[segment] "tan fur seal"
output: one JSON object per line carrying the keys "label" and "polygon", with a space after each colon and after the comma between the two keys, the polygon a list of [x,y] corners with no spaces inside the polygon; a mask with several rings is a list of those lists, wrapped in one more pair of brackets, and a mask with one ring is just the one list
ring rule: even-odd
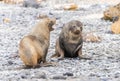
{"label": "tan fur seal", "polygon": [[37,63],[42,63],[40,62],[46,63],[46,57],[48,50],[48,49],[50,42],[49,43],[50,39],[50,31],[54,30],[53,29],[52,26],[54,25],[56,21],[55,19],[45,18],[41,20],[32,30],[27,36],[24,36],[20,42],[19,47],[19,54],[21,59],[26,66],[35,67],[39,64]]}

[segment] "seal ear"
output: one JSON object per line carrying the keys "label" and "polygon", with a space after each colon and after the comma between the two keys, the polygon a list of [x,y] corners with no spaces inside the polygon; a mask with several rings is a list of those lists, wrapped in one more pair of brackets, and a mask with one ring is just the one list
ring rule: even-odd
{"label": "seal ear", "polygon": [[83,29],[83,24],[81,22],[81,32]]}
{"label": "seal ear", "polygon": [[48,26],[51,27],[56,23],[56,19],[55,18],[51,18],[49,21]]}
{"label": "seal ear", "polygon": [[80,28],[82,32],[83,28],[83,27],[81,26]]}
{"label": "seal ear", "polygon": [[55,29],[51,27],[55,24],[54,23],[53,21],[50,21],[48,25],[50,31],[53,31]]}
{"label": "seal ear", "polygon": [[48,25],[48,27],[52,27],[53,24],[54,26],[54,22],[52,21],[50,21]]}
{"label": "seal ear", "polygon": [[80,27],[79,25],[81,32],[83,29],[83,25],[84,24],[80,23]]}

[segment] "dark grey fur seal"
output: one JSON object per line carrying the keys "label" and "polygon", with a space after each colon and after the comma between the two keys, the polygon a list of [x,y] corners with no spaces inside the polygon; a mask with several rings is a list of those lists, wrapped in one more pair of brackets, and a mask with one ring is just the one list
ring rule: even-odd
{"label": "dark grey fur seal", "polygon": [[51,56],[54,57],[58,57],[58,59],[63,59],[65,57],[74,57],[87,58],[83,56],[82,53],[83,38],[82,37],[82,29],[83,25],[80,21],[76,20],[73,20],[65,24],[64,25],[59,37],[56,42],[56,50],[54,55]]}

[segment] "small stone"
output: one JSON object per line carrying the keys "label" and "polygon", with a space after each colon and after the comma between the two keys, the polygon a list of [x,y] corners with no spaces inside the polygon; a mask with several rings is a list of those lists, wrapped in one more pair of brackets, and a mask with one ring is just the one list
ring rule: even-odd
{"label": "small stone", "polygon": [[36,75],[31,77],[35,78],[42,79],[47,79],[47,77],[45,73],[38,72],[34,74]]}
{"label": "small stone", "polygon": [[21,77],[22,79],[26,79],[27,77],[23,75]]}
{"label": "small stone", "polygon": [[76,10],[78,7],[79,6],[74,3],[70,3],[72,4],[67,4],[64,6],[64,10]]}
{"label": "small stone", "polygon": [[49,15],[55,15],[51,12],[49,12]]}
{"label": "small stone", "polygon": [[28,7],[39,8],[39,5],[37,1],[33,0],[25,0],[23,3],[24,8],[25,7]]}
{"label": "small stone", "polygon": [[8,18],[4,18],[3,21],[5,23],[9,23],[11,20]]}
{"label": "small stone", "polygon": [[55,76],[51,79],[57,79],[55,80],[60,79],[64,79],[62,80],[68,79],[66,77],[62,76]]}
{"label": "small stone", "polygon": [[48,18],[48,16],[44,14],[40,14],[37,16],[37,20],[38,19]]}
{"label": "small stone", "polygon": [[71,73],[67,72],[67,73],[62,74],[65,76],[73,76],[73,73]]}
{"label": "small stone", "polygon": [[115,78],[119,78],[119,76],[115,76]]}
{"label": "small stone", "polygon": [[46,79],[47,79],[46,75],[43,75],[39,76],[39,78]]}
{"label": "small stone", "polygon": [[8,64],[11,65],[14,63],[12,61],[8,61]]}

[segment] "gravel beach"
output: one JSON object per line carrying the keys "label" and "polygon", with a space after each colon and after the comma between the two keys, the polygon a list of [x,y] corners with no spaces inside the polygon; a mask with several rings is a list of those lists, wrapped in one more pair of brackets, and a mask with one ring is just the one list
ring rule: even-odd
{"label": "gravel beach", "polygon": [[[69,11],[60,9],[56,9],[48,3],[51,1],[48,1],[44,2],[38,9],[31,7],[23,7],[20,5],[15,5],[5,4],[2,2],[0,2],[0,81],[57,81],[109,81],[120,81],[120,34],[112,34],[110,29],[112,22],[103,20],[101,19],[103,16],[103,11],[110,6],[120,2],[119,0],[100,0],[102,1],[94,0],[76,0],[79,7],[80,8],[75,11]],[[80,60],[77,58],[66,58],[63,60],[58,61],[56,60],[53,62],[57,62],[57,66],[43,67],[38,68],[34,69],[21,69],[24,65],[20,58],[19,57],[18,52],[18,48],[19,42],[23,36],[27,35],[35,24],[40,20],[37,18],[39,14],[45,14],[49,16],[50,17],[55,17],[57,18],[57,22],[54,26],[55,30],[51,32],[50,45],[49,52],[48,50],[47,60],[50,61],[50,56],[55,53],[55,42],[58,37],[64,23],[68,22],[71,20],[77,20],[81,21],[84,25],[83,29],[83,33],[89,32],[93,32],[99,36],[101,37],[101,41],[97,43],[88,42],[84,42],[83,45],[83,54],[92,56],[92,60],[86,60],[82,59]],[[10,21],[6,23],[2,20],[6,18],[10,19]]]}

